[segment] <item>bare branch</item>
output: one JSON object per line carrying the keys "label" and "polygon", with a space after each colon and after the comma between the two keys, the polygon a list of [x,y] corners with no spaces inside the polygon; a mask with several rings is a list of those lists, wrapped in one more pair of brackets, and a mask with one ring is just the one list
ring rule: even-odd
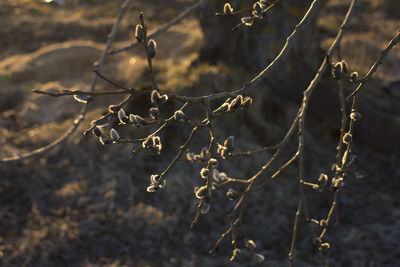
{"label": "bare branch", "polygon": [[359,91],[365,84],[373,75],[377,70],[380,65],[382,64],[384,59],[393,47],[396,45],[400,38],[400,30],[398,30],[398,31],[394,38],[390,41],[386,47],[381,53],[380,57],[378,59],[373,65],[369,71],[364,78],[361,79],[361,82],[358,86],[347,98],[348,101],[352,96],[353,96],[359,92]]}
{"label": "bare branch", "polygon": [[[161,27],[151,34],[147,36],[149,39],[153,38],[163,31],[165,31],[172,26],[180,22],[194,11],[199,8],[208,1],[206,0],[200,0],[195,4],[184,11],[175,18],[163,26]],[[128,46],[121,48],[112,50],[107,53],[110,55],[114,55],[131,49],[139,45],[139,43],[135,41],[135,42],[131,44]]]}
{"label": "bare branch", "polygon": [[[40,155],[50,150],[60,144],[66,141],[77,129],[83,121],[87,112],[88,105],[85,104],[77,118],[76,118],[72,127],[62,136],[56,140],[49,144],[43,147],[37,149],[33,151],[19,155],[4,158],[0,159],[0,163],[6,163],[18,161]],[[107,40],[106,46],[101,55],[95,68],[98,72],[100,70],[103,64],[111,44],[115,38],[119,28],[120,23],[130,4],[134,0],[126,0],[121,8],[114,24]],[[94,75],[90,88],[90,92],[94,91],[98,79],[97,75]]]}

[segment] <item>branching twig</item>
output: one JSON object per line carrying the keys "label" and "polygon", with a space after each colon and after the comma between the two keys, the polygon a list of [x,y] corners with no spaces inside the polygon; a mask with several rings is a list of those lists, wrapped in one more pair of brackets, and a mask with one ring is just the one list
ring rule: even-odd
{"label": "branching twig", "polygon": [[400,30],[398,30],[398,31],[394,38],[390,41],[386,47],[381,53],[380,57],[378,59],[373,65],[369,71],[364,78],[362,78],[360,83],[356,89],[347,97],[347,101],[348,100],[353,96],[359,92],[359,91],[365,84],[373,75],[377,70],[380,65],[382,64],[384,59],[393,47],[396,45],[400,38]]}
{"label": "branching twig", "polygon": [[250,81],[245,84],[238,92],[242,93],[246,93],[250,88],[255,86],[260,82],[277,67],[278,63],[282,62],[285,58],[288,53],[296,43],[296,41],[300,34],[309,23],[311,19],[315,14],[320,4],[320,0],[314,0],[305,15],[302,19],[296,26],[293,32],[288,37],[284,46],[276,58],[262,71],[255,77]]}
{"label": "branching twig", "polygon": [[[49,144],[45,146],[24,154],[4,158],[0,159],[0,163],[6,163],[18,161],[40,155],[48,151],[66,141],[78,128],[83,121],[87,112],[88,106],[89,105],[85,104],[81,111],[79,116],[75,120],[73,126],[62,136],[56,140]],[[120,23],[132,0],[126,0],[122,6],[120,10],[116,20],[114,24],[107,40],[106,46],[97,62],[96,66],[96,70],[99,71],[103,64],[106,57],[108,51],[112,43],[115,38],[119,28]],[[94,91],[98,79],[97,75],[94,75],[90,88],[90,92]]]}
{"label": "branching twig", "polygon": [[[203,5],[208,1],[206,0],[200,0],[195,4],[184,11],[175,18],[149,35],[148,36],[149,39],[153,38],[163,31],[165,31],[172,26],[180,22],[194,11]],[[114,55],[131,49],[135,47],[140,44],[138,42],[134,42],[134,43],[122,48],[111,50],[107,53],[110,55]]]}

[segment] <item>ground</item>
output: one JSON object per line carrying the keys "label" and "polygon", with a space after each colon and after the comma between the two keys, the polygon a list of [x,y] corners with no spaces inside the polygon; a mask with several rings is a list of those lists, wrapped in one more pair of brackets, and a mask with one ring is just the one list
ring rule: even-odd
{"label": "ground", "polygon": [[[232,250],[228,240],[224,241],[218,251],[211,255],[207,252],[228,224],[224,216],[233,207],[231,202],[217,202],[192,231],[188,228],[196,212],[193,188],[201,183],[198,171],[202,166],[179,162],[171,173],[165,190],[152,194],[146,192],[149,175],[166,167],[185,137],[175,133],[189,131],[172,125],[163,137],[168,141],[163,156],[152,158],[142,153],[130,158],[132,147],[123,145],[101,146],[93,136],[83,137],[81,132],[112,103],[118,101],[118,97],[97,99],[91,105],[88,117],[78,131],[63,145],[40,157],[16,163],[0,165],[0,262],[2,266],[249,266],[254,264],[252,258],[246,254],[233,263],[228,263]],[[67,5],[45,4],[41,1],[9,0],[0,2],[0,157],[29,151],[49,143],[64,133],[73,122],[82,105],[71,98],[55,98],[34,94],[32,90],[76,89],[87,90],[91,82],[93,63],[98,59],[122,1],[67,0]],[[360,108],[363,115],[355,136],[355,150],[358,157],[352,168],[345,193],[340,195],[338,225],[330,227],[328,237],[332,247],[326,256],[331,266],[395,266],[400,256],[400,202],[398,196],[400,185],[400,108],[400,88],[382,89],[382,85],[400,76],[400,49],[395,47],[361,96]],[[198,52],[202,45],[203,38],[197,18],[192,15],[156,38],[158,51],[154,67],[161,89],[196,94],[204,93],[205,88],[222,89],[239,87],[254,74],[238,67],[231,67],[221,63],[214,65],[197,62]],[[258,251],[266,257],[265,266],[282,266],[286,264],[298,194],[296,169],[289,168],[276,181],[251,198],[245,220],[247,233],[256,241]],[[361,1],[341,48],[341,54],[351,68],[363,75],[398,29],[399,20],[394,11],[399,4],[388,0],[381,6],[378,1]],[[339,122],[335,82],[326,78],[313,96],[307,122],[307,174],[313,179],[329,168],[334,155]],[[299,104],[295,101],[287,103],[281,97],[264,99],[262,122],[258,126],[250,121],[255,112],[251,110],[222,122],[217,129],[221,136],[234,135],[238,137],[238,149],[266,145],[261,141],[265,136],[277,142],[285,132]],[[122,23],[113,49],[129,44],[133,28],[138,22],[138,13],[143,10],[150,29],[154,29],[173,18],[193,2],[184,0],[166,1],[134,1]],[[108,58],[102,72],[123,84],[130,86],[149,87],[146,62],[141,46]],[[320,49],[327,49],[340,26],[348,1],[330,0],[319,14]],[[295,255],[295,266],[320,266],[318,254],[312,246],[308,229],[302,220]],[[271,155],[266,152],[263,156],[222,163],[221,169],[233,175],[248,175],[261,166]],[[330,202],[329,196],[309,191],[307,197],[314,218],[325,216]],[[207,136],[202,133],[193,146],[196,151]],[[101,81],[96,90],[112,89],[108,83]],[[259,86],[272,94],[274,87]],[[268,128],[264,136],[257,131]],[[120,131],[125,134],[133,134],[130,130]]]}

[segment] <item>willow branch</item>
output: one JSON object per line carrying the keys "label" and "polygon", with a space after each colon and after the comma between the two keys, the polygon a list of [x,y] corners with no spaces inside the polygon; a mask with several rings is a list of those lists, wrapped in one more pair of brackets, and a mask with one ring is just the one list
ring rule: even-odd
{"label": "willow branch", "polygon": [[369,71],[366,75],[361,81],[357,88],[347,97],[347,101],[348,100],[353,96],[358,93],[368,80],[370,80],[373,75],[377,70],[380,65],[382,64],[384,59],[393,47],[396,45],[400,38],[400,30],[398,30],[398,31],[394,38],[390,41],[386,47],[381,53],[380,57],[378,59],[373,65]]}
{"label": "willow branch", "polygon": [[[147,37],[149,39],[153,38],[163,31],[165,31],[172,26],[180,22],[194,11],[200,7],[208,1],[206,0],[201,0],[192,6],[188,8],[176,17],[166,24],[158,29]],[[115,55],[120,53],[131,49],[135,47],[140,44],[136,40],[135,42],[125,47],[117,49],[112,50],[107,53],[110,55]]]}
{"label": "willow branch", "polygon": [[[0,158],[0,164],[5,163],[14,162],[29,158],[40,155],[48,151],[66,141],[78,128],[83,121],[87,112],[88,106],[89,105],[85,104],[77,118],[74,121],[74,123],[70,129],[62,136],[58,138],[58,139],[47,145],[27,153],[10,157]],[[130,4],[133,0],[126,0],[121,8],[114,24],[107,40],[105,48],[101,54],[95,68],[98,72],[100,70],[105,60],[108,51],[112,43],[115,38],[119,28],[120,23]],[[90,92],[93,92],[97,83],[98,77],[97,75],[94,75],[90,88]]]}
{"label": "willow branch", "polygon": [[262,71],[255,77],[250,81],[245,84],[238,92],[247,92],[250,88],[255,86],[260,82],[277,67],[278,63],[282,62],[285,58],[288,53],[296,43],[297,39],[300,34],[310,22],[311,19],[315,14],[320,4],[320,0],[314,0],[306,13],[300,22],[296,25],[294,30],[288,37],[284,46],[276,58]]}

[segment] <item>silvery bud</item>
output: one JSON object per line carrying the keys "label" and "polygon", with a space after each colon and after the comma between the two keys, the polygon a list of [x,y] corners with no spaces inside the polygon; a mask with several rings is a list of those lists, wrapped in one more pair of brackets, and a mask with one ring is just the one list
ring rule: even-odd
{"label": "silvery bud", "polygon": [[343,137],[343,143],[348,144],[352,142],[352,135],[350,133],[346,133]]}
{"label": "silvery bud", "polygon": [[361,119],[361,114],[358,112],[354,110],[353,110],[350,115],[350,119],[354,121],[359,121],[357,120]]}
{"label": "silvery bud", "polygon": [[149,136],[142,142],[142,147],[146,149],[150,148],[153,144],[152,138],[153,137]]}
{"label": "silvery bud", "polygon": [[88,103],[92,101],[93,100],[93,96],[89,95],[74,95],[74,99],[79,102],[84,103]]}
{"label": "silvery bud", "polygon": [[158,187],[154,185],[151,185],[147,187],[146,191],[150,193],[151,193],[155,192],[158,188]]}
{"label": "silvery bud", "polygon": [[174,115],[174,119],[179,122],[182,122],[186,120],[186,116],[184,112],[180,110],[176,110],[178,111],[175,111]]}
{"label": "silvery bud", "polygon": [[231,101],[230,105],[230,109],[235,110],[237,109],[242,105],[243,99],[242,95],[238,95],[236,98]]}
{"label": "silvery bud", "polygon": [[265,259],[265,257],[263,255],[259,253],[255,253],[254,255],[254,259],[256,263],[260,263],[264,261]]}
{"label": "silvery bud", "polygon": [[230,4],[231,3],[225,3],[223,10],[225,15],[232,15],[233,11],[233,9]]}
{"label": "silvery bud", "polygon": [[226,196],[229,200],[233,200],[236,199],[239,195],[236,190],[235,190],[231,188],[226,192]]}
{"label": "silvery bud", "polygon": [[137,26],[136,24],[135,33],[135,37],[139,43],[142,43],[144,41],[145,37],[145,32],[142,26],[143,25],[138,24]]}
{"label": "silvery bud", "polygon": [[205,198],[202,204],[201,209],[201,213],[204,214],[208,213],[210,209],[211,204],[210,203],[207,199],[208,198]]}
{"label": "silvery bud", "polygon": [[247,239],[245,242],[245,246],[248,248],[256,248],[256,245],[254,241],[250,239]]}
{"label": "silvery bud", "polygon": [[326,186],[328,182],[328,175],[327,175],[323,173],[321,173],[318,179],[318,184],[321,186]]}
{"label": "silvery bud", "polygon": [[213,158],[212,157],[209,161],[209,165],[213,167],[217,167],[218,166],[218,162],[217,159]]}
{"label": "silvery bud", "polygon": [[214,111],[216,112],[223,113],[228,111],[230,108],[230,107],[229,103],[224,103],[216,110]]}
{"label": "silvery bud", "polygon": [[202,178],[204,179],[208,178],[208,177],[210,170],[207,168],[202,168],[200,172]]}
{"label": "silvery bud", "polygon": [[160,95],[158,91],[157,90],[153,90],[151,93],[151,97],[150,98],[152,103],[158,103],[159,99],[160,99]]}
{"label": "silvery bud", "polygon": [[110,136],[112,140],[116,142],[120,140],[120,136],[118,132],[113,128],[110,130]]}
{"label": "silvery bud", "polygon": [[100,129],[97,125],[95,128],[94,126],[93,133],[94,135],[98,137],[100,137],[102,134]]}
{"label": "silvery bud", "polygon": [[118,118],[121,124],[125,124],[129,122],[129,119],[126,114],[124,110],[121,108],[118,112]]}
{"label": "silvery bud", "polygon": [[121,106],[119,105],[110,105],[109,107],[109,111],[110,113],[114,113],[118,112],[121,108]]}
{"label": "silvery bud", "polygon": [[105,137],[100,137],[99,140],[102,145],[106,145],[110,143],[110,139]]}
{"label": "silvery bud", "polygon": [[203,199],[205,197],[207,190],[207,186],[203,186],[199,188],[195,191],[195,195],[197,199]]}
{"label": "silvery bud", "polygon": [[192,152],[188,152],[187,151],[186,156],[187,161],[192,162],[196,161],[195,160],[195,154]]}
{"label": "silvery bud", "polygon": [[330,248],[330,244],[326,242],[324,243],[322,243],[319,248],[320,251],[326,251]]}
{"label": "silvery bud", "polygon": [[159,109],[155,107],[151,108],[150,107],[149,114],[150,112],[150,116],[153,120],[157,121],[160,117]]}
{"label": "silvery bud", "polygon": [[244,98],[242,103],[242,107],[246,109],[247,109],[252,105],[253,101],[251,97],[248,96]]}
{"label": "silvery bud", "polygon": [[334,79],[338,80],[343,78],[343,71],[342,73],[343,69],[342,62],[336,62],[332,70],[332,75]]}
{"label": "silvery bud", "polygon": [[341,62],[341,71],[345,74],[347,74],[349,72],[348,69],[347,63],[343,60]]}
{"label": "silvery bud", "polygon": [[141,116],[137,115],[130,114],[129,117],[129,121],[135,125],[137,127],[139,127],[145,125],[146,123],[145,121]]}
{"label": "silvery bud", "polygon": [[161,105],[167,102],[168,98],[168,95],[164,94],[160,96],[159,100],[159,104]]}
{"label": "silvery bud", "polygon": [[350,81],[353,82],[357,82],[358,80],[358,72],[355,71],[351,73],[350,76]]}
{"label": "silvery bud", "polygon": [[253,18],[251,17],[242,17],[241,20],[244,25],[249,27],[253,25]]}
{"label": "silvery bud", "polygon": [[148,49],[148,53],[150,58],[153,58],[156,54],[156,49],[157,45],[155,41],[152,39],[150,39],[147,45]]}

